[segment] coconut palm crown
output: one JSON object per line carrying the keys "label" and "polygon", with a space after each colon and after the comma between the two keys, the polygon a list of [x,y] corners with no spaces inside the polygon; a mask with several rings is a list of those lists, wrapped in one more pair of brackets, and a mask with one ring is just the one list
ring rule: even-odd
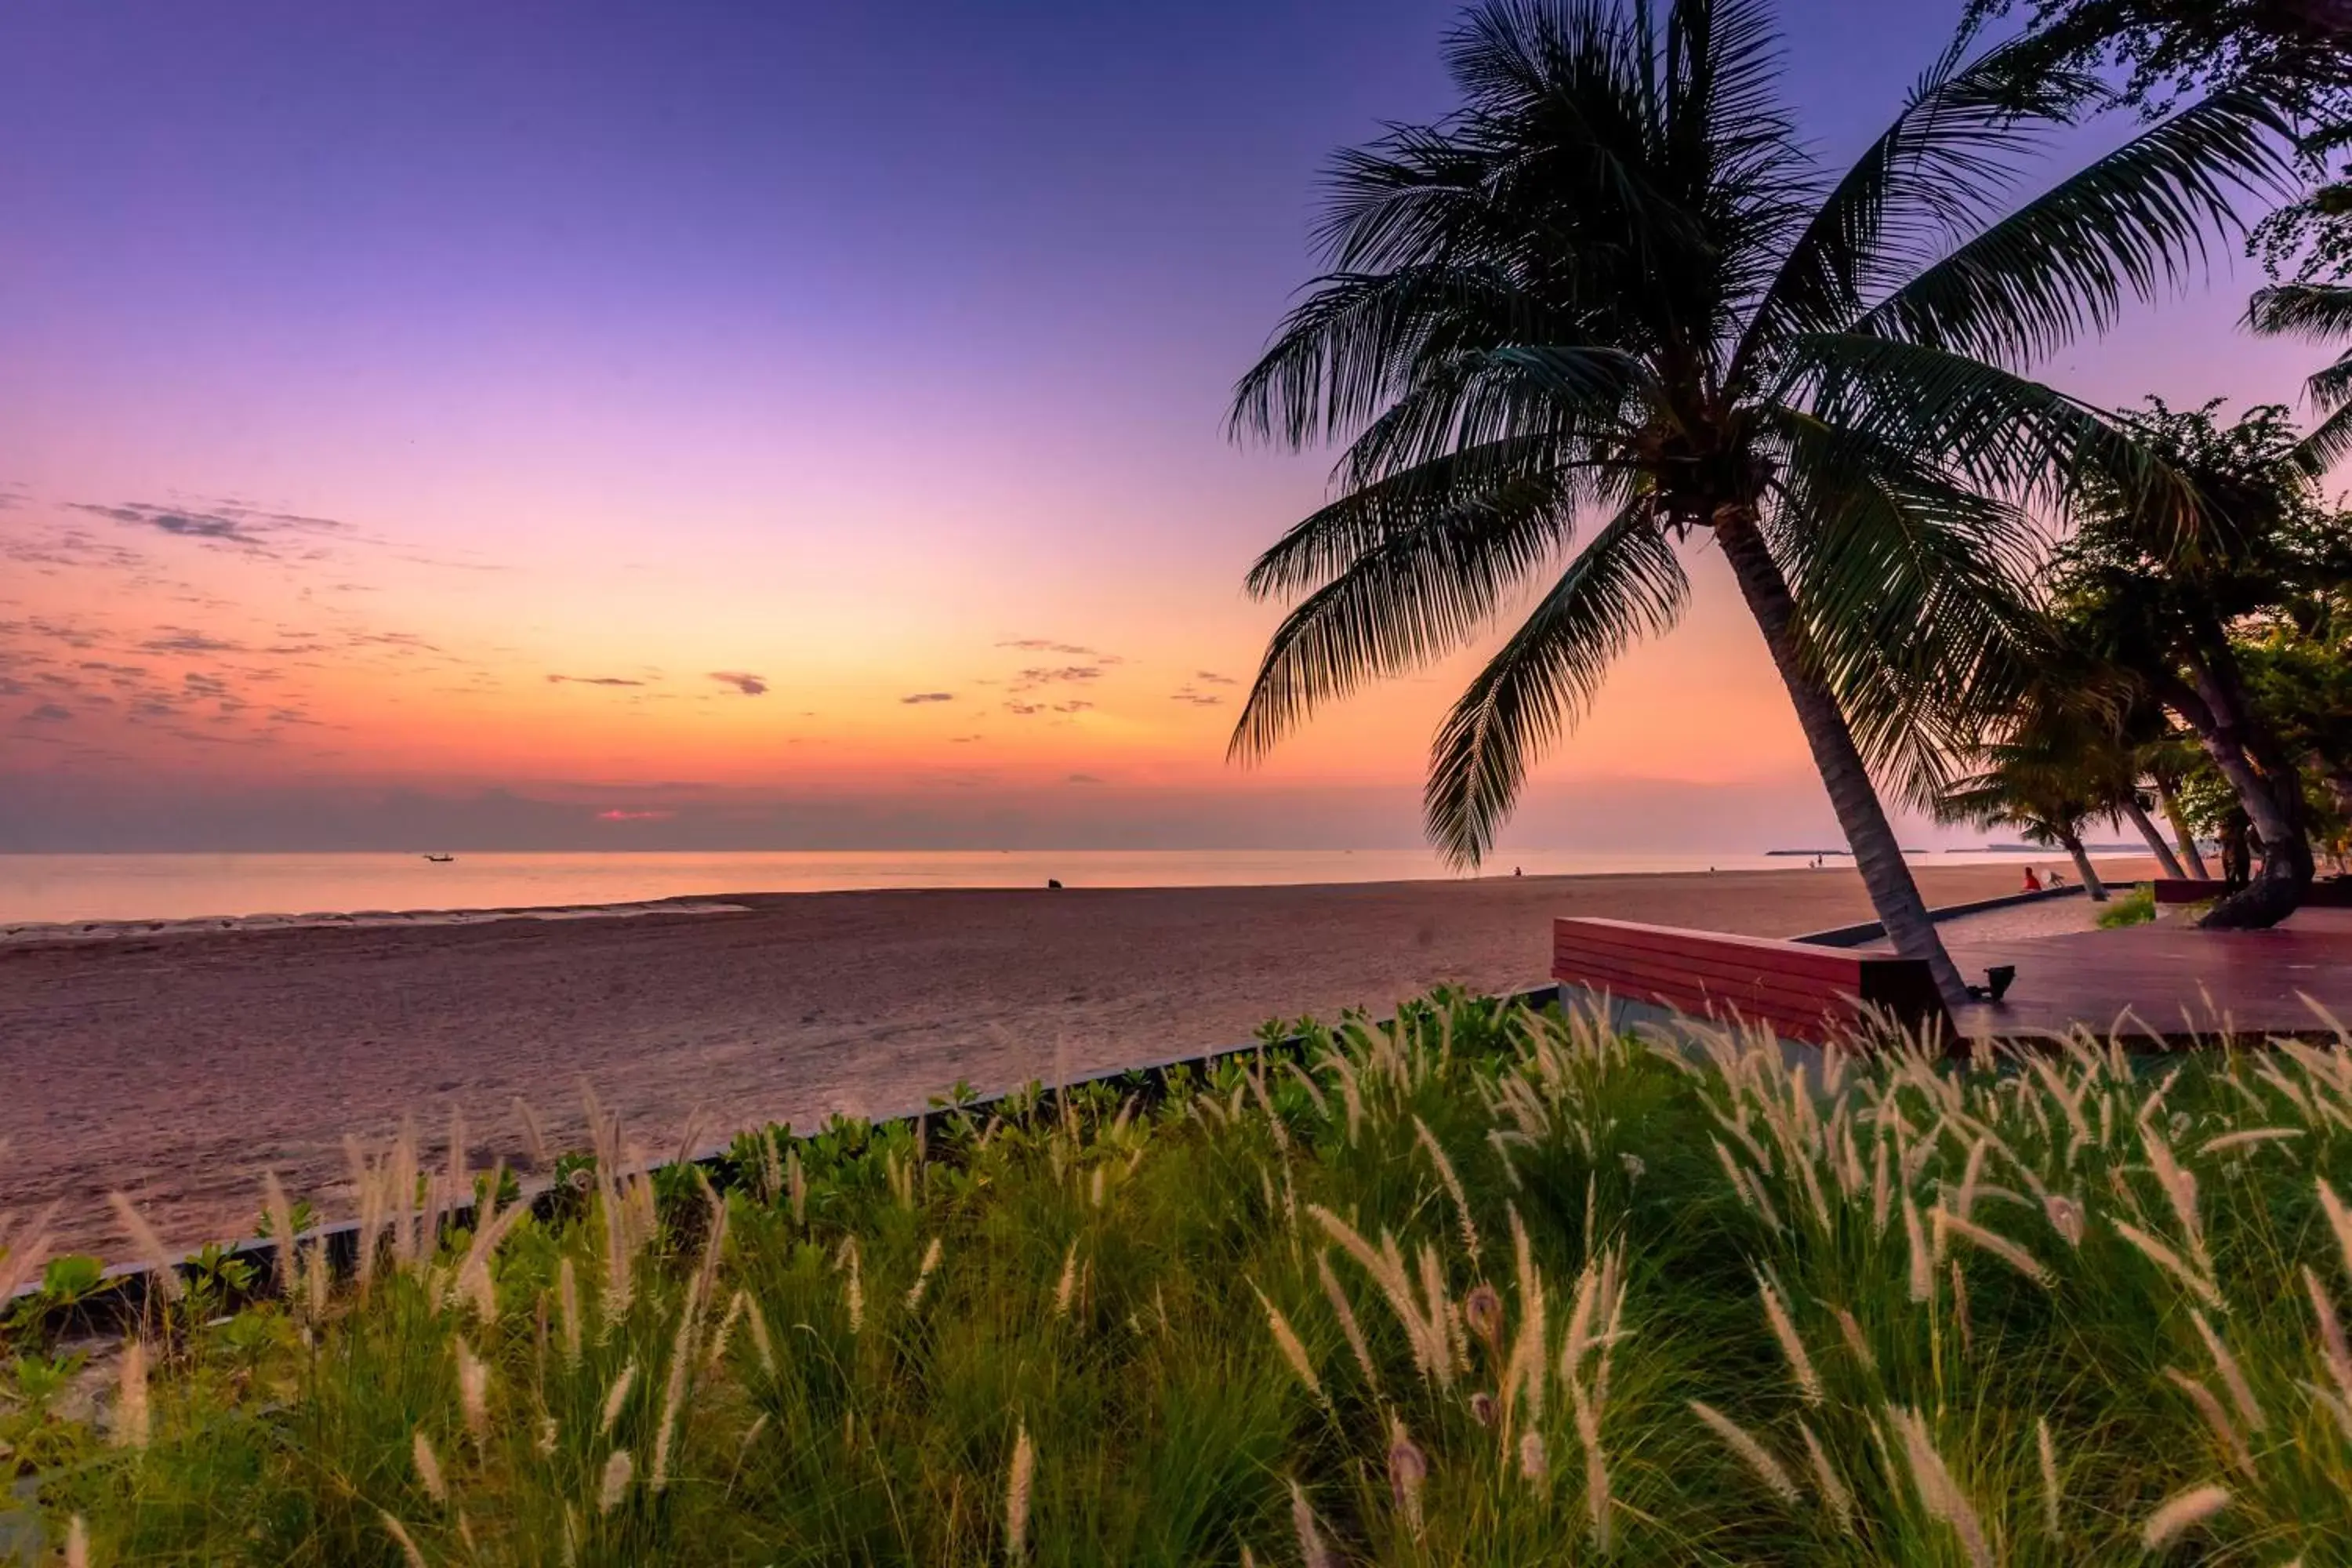
{"label": "coconut palm crown", "polygon": [[2021,79],[2009,52],[1955,46],[1920,78],[1887,129],[1842,176],[1823,173],[1775,96],[1776,39],[1752,0],[1493,0],[1467,13],[1445,47],[1463,107],[1440,124],[1402,126],[1336,159],[1319,243],[1328,265],[1235,391],[1234,432],[1294,447],[1343,441],[1332,501],[1287,531],[1250,572],[1252,592],[1296,602],[1273,636],[1231,744],[1254,758],[1329,700],[1457,652],[1531,593],[1533,606],[1471,682],[1434,737],[1423,804],[1432,838],[1457,864],[1479,861],[1539,755],[1583,714],[1619,654],[1676,624],[1690,593],[1682,553],[1712,534],[1762,633],[1878,911],[1899,952],[1929,959],[1948,998],[1961,994],[1875,793],[1874,770],[1923,806],[1937,797],[1969,716],[2000,699],[2034,498],[2056,499],[2089,467],[2154,488],[2168,481],[2089,408],[2021,374],[2030,362],[2184,278],[2244,186],[2276,183],[2282,125],[2261,99],[2232,90],[2192,105],[2022,204],[2012,201],[2027,159],[2097,97],[2091,81],[2058,74]]}

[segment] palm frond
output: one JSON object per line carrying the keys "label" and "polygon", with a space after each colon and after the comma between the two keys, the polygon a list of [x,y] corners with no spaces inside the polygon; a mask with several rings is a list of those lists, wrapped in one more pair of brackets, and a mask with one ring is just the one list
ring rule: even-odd
{"label": "palm frond", "polygon": [[[2337,463],[2352,456],[2352,401],[2347,401],[2326,418],[2296,446],[2294,460],[2307,473],[2316,478],[2327,474]],[[2339,361],[2337,369],[2352,365],[2352,360]]]}
{"label": "palm frond", "polygon": [[1670,630],[1687,601],[1687,578],[1643,499],[1635,499],[1593,536],[1514,635],[1498,650],[1451,710],[1433,743],[1423,808],[1429,832],[1446,859],[1458,866],[1475,866],[1517,799],[1530,764],[1587,710],[1614,660],[1641,637]]}
{"label": "palm frond", "polygon": [[2251,297],[2244,322],[2256,334],[2269,336],[2294,336],[2320,341],[2352,337],[2352,286],[2312,283],[2273,285],[2258,290]]}
{"label": "palm frond", "polygon": [[1490,517],[1528,515],[1546,507],[1565,508],[1605,499],[1622,484],[1602,465],[1561,458],[1558,444],[1545,437],[1513,437],[1454,450],[1348,492],[1296,524],[1251,564],[1244,588],[1255,598],[1280,598],[1314,592],[1362,560],[1398,542],[1430,530],[1477,532],[1480,521]]}
{"label": "palm frond", "polygon": [[1613,242],[1642,267],[1653,266],[1665,254],[1705,245],[1700,219],[1663,180],[1658,162],[1659,110],[1649,72],[1652,50],[1613,7],[1586,0],[1563,5],[1535,0],[1498,0],[1470,11],[1445,41],[1448,71],[1465,95],[1463,142],[1488,150],[1486,181],[1496,210],[1536,222],[1518,236],[1521,242],[1548,229],[1556,241],[1570,235]]}
{"label": "palm frond", "polygon": [[[2256,333],[2270,336],[2290,335],[2322,341],[2352,338],[2352,285],[2298,283],[2273,286],[2257,291],[2250,301],[2244,322]],[[2339,458],[2352,451],[2352,430],[2346,427],[2341,415],[2352,402],[2352,353],[2347,353],[2307,379],[2305,391],[2314,406],[2324,414],[2334,414],[2304,441],[2299,459],[2315,474],[2324,473]]]}
{"label": "palm frond", "polygon": [[1287,315],[1260,359],[1238,382],[1229,416],[1231,430],[1296,447],[1353,430],[1412,385],[1422,367],[1452,353],[1557,335],[1570,324],[1493,269],[1428,264],[1377,274],[1336,274],[1318,280],[1308,297]]}
{"label": "palm frond", "polygon": [[2352,353],[2347,353],[2308,378],[2305,384],[2306,394],[2315,406],[2323,410],[2337,409],[2352,400]]}
{"label": "palm frond", "polygon": [[1449,354],[1419,366],[1407,389],[1349,446],[1335,473],[1341,484],[1360,488],[1423,466],[1453,451],[1518,437],[1552,441],[1563,455],[1600,457],[1641,425],[1640,409],[1657,394],[1646,365],[1623,351],[1593,345],[1528,343]]}
{"label": "palm frond", "polygon": [[1863,312],[1870,296],[1927,259],[1927,247],[1984,222],[2017,174],[2017,155],[2038,144],[2048,127],[2068,123],[2071,108],[2094,89],[2088,79],[2060,71],[2021,78],[2015,47],[1967,58],[1968,38],[1959,37],[1916,82],[1894,121],[1849,168],[1797,237],[1757,310],[1735,363],[1734,378],[1758,356],[1767,356],[1791,331],[1843,330]]}
{"label": "palm frond", "polygon": [[1951,349],[1853,333],[1806,333],[1790,341],[1791,373],[1811,381],[1816,391],[1810,404],[1822,420],[1893,448],[1933,455],[1942,471],[1973,489],[2024,501],[2063,505],[2095,480],[2126,494],[2149,512],[2166,511],[2184,531],[2200,527],[2206,511],[2197,487],[2097,409],[2046,385]]}
{"label": "palm frond", "polygon": [[1302,600],[1275,630],[1229,744],[1229,755],[1245,760],[1262,755],[1312,712],[1374,679],[1417,668],[1460,647],[1486,626],[1498,601],[1537,564],[1571,542],[1579,473],[1538,473],[1491,484],[1449,489],[1433,474],[1421,489],[1346,498],[1296,526],[1254,569],[1253,583],[1297,582],[1309,563],[1339,557],[1331,542],[1349,533],[1368,542],[1329,581]]}
{"label": "palm frond", "polygon": [[1948,783],[1951,758],[2028,679],[2036,647],[2024,584],[2035,562],[2025,545],[2032,531],[2015,508],[1969,490],[1896,447],[1796,415],[1783,414],[1790,465],[1780,504],[1767,515],[1768,535],[1801,614],[1807,653],[1838,698],[1866,764],[1914,805],[1931,802]]}
{"label": "palm frond", "polygon": [[2025,363],[2054,352],[2082,332],[2113,325],[2126,299],[2151,300],[2179,285],[2205,253],[2207,236],[2241,227],[2232,203],[2241,195],[2278,190],[2287,174],[2288,127],[2265,94],[2229,89],[2180,111],[2075,174],[1961,245],[1878,303],[1860,322],[1860,331],[2012,363]]}
{"label": "palm frond", "polygon": [[1325,205],[1314,234],[1315,249],[1337,272],[1376,271],[1462,260],[1512,237],[1497,221],[1490,184],[1495,172],[1488,150],[1463,139],[1455,128],[1396,124],[1370,146],[1340,150],[1324,177]]}

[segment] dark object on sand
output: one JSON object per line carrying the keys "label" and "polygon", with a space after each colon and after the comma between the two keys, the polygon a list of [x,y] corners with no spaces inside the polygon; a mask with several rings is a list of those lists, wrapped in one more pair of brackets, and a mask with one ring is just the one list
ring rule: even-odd
{"label": "dark object on sand", "polygon": [[2014,982],[2016,972],[2014,964],[2001,964],[1989,967],[1986,972],[1986,984],[1969,984],[1966,991],[1971,999],[2000,1003]]}
{"label": "dark object on sand", "polygon": [[454,861],[456,858],[453,854],[426,854],[422,858],[429,862],[438,864],[450,863]]}
{"label": "dark object on sand", "polygon": [[1057,879],[1049,879],[1047,884],[1048,889],[1057,890],[1063,889],[1064,884]]}

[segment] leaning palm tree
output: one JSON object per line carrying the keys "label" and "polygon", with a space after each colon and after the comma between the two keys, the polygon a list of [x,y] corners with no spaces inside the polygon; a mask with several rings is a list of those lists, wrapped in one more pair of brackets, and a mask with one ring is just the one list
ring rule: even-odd
{"label": "leaning palm tree", "polygon": [[1532,610],[1471,683],[1435,737],[1424,799],[1430,834],[1454,862],[1475,865],[1518,796],[1530,764],[1581,714],[1624,648],[1676,623],[1688,595],[1682,553],[1712,534],[1761,631],[1877,911],[1900,953],[1927,959],[1948,998],[1962,994],[1874,786],[1874,769],[1925,807],[1946,782],[1945,756],[2003,689],[2029,500],[2094,466],[2154,489],[2168,482],[2093,412],[2018,368],[2185,274],[2241,185],[2274,179],[2279,126],[2263,102],[2234,92],[2205,100],[2004,214],[2019,162],[2094,96],[2080,79],[2021,79],[2008,54],[1952,48],[1922,77],[1886,131],[1842,177],[1824,179],[1773,98],[1774,38],[1754,0],[1492,0],[1468,14],[1446,47],[1464,107],[1443,124],[1402,127],[1338,159],[1321,242],[1329,268],[1236,389],[1234,427],[1295,447],[1342,439],[1337,499],[1294,527],[1254,565],[1252,591],[1297,601],[1274,635],[1232,742],[1254,758],[1329,700],[1456,651],[1536,584]]}
{"label": "leaning palm tree", "polygon": [[2204,528],[2184,533],[2170,518],[2088,483],[2074,510],[2074,531],[2053,554],[2051,608],[2074,644],[2135,678],[2140,689],[2182,721],[2231,790],[2263,851],[2261,875],[2216,903],[2198,922],[2209,928],[2267,928],[2290,916],[2305,898],[2315,873],[2299,751],[2258,694],[2236,640],[2252,619],[2276,614],[2290,602],[2352,582],[2352,552],[2307,468],[2300,438],[2281,405],[2263,405],[2225,426],[2216,416],[2219,401],[2196,410],[2175,411],[2152,398],[2149,412],[2122,416],[2141,445],[2194,480],[2209,503]]}
{"label": "leaning palm tree", "polygon": [[2197,767],[2200,754],[2192,737],[2179,730],[2158,707],[2153,722],[2135,731],[2135,755],[2139,773],[2150,782],[2150,792],[2170,828],[2181,865],[2191,880],[2211,880],[2181,796],[2181,782]]}
{"label": "leaning palm tree", "polygon": [[2107,894],[2081,836],[2085,826],[2096,816],[2113,821],[2135,786],[2129,772],[2115,765],[2122,752],[2103,743],[2109,738],[2099,726],[2044,720],[1981,747],[1973,759],[1977,770],[1956,783],[1936,804],[1938,821],[1988,827],[2015,827],[2028,842],[2063,848],[2073,860],[2082,884],[2095,901],[2105,901]]}

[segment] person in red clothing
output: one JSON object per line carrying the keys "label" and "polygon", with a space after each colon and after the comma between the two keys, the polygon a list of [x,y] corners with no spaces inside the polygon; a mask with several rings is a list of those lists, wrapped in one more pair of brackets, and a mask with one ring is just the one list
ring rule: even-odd
{"label": "person in red clothing", "polygon": [[2024,869],[2023,878],[2024,884],[2023,890],[2028,892],[2042,890],[2042,885],[2033,868],[2028,865]]}

